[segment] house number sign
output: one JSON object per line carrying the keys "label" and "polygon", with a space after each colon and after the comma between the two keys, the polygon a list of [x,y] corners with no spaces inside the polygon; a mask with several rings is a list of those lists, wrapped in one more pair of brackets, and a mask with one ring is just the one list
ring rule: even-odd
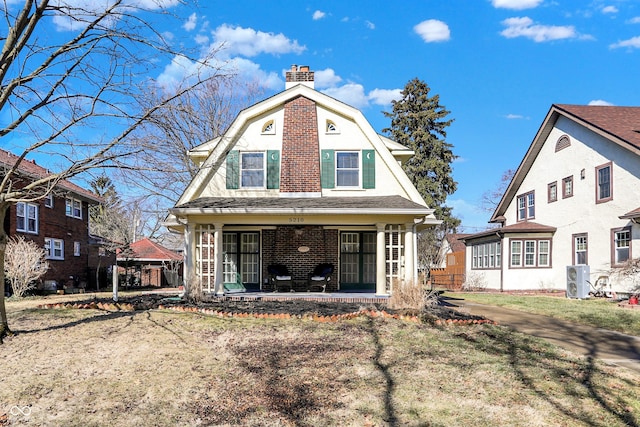
{"label": "house number sign", "polygon": [[289,217],[289,223],[302,223],[304,222],[304,218],[302,217]]}

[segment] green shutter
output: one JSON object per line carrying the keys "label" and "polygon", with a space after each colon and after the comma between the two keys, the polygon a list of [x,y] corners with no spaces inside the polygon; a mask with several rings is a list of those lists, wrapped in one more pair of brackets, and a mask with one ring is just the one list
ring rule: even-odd
{"label": "green shutter", "polygon": [[280,167],[280,150],[267,150],[267,189],[279,189]]}
{"label": "green shutter", "polygon": [[226,189],[239,189],[239,151],[233,150],[228,153],[226,161]]}
{"label": "green shutter", "polygon": [[375,150],[363,150],[362,153],[363,159],[362,163],[363,167],[363,189],[375,189]]}
{"label": "green shutter", "polygon": [[335,188],[335,169],[334,150],[321,150],[321,188]]}

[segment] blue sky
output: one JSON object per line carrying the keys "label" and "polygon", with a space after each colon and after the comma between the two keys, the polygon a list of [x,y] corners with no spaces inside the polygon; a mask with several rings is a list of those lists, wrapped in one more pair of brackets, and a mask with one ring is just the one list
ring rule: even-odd
{"label": "blue sky", "polygon": [[[216,57],[248,79],[260,81],[268,95],[284,89],[284,73],[292,64],[309,65],[316,73],[316,88],[360,109],[378,133],[390,124],[380,111],[391,111],[390,102],[410,79],[417,77],[427,83],[454,120],[448,131],[447,139],[459,157],[453,166],[458,189],[446,202],[462,220],[463,231],[472,232],[485,228],[490,215],[477,207],[482,194],[497,186],[503,171],[517,167],[552,103],[583,104],[640,105],[640,0],[489,0],[319,1],[222,1],[208,0],[195,7],[177,5],[172,9],[182,20],[180,25],[166,26],[166,21],[158,21],[157,30],[203,52],[220,48]],[[154,78],[163,81],[182,78],[192,64],[177,60]]]}

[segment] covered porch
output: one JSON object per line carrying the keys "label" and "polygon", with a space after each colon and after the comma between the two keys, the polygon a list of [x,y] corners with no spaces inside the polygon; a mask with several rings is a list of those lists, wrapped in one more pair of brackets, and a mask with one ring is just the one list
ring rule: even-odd
{"label": "covered porch", "polygon": [[237,199],[225,199],[225,207],[220,207],[221,199],[199,200],[200,207],[193,202],[185,206],[174,208],[171,212],[179,222],[185,239],[185,280],[199,280],[204,292],[219,295],[227,294],[236,289],[265,293],[278,291],[277,284],[269,273],[271,265],[286,266],[290,293],[307,292],[309,288],[309,276],[319,264],[334,266],[326,283],[325,293],[354,293],[387,296],[392,293],[394,283],[417,281],[417,255],[416,238],[418,230],[438,223],[437,219],[428,217],[433,211],[400,197],[384,197],[295,199],[291,198],[262,198],[263,205],[258,207],[255,199],[250,199],[252,206],[242,205],[247,200]]}

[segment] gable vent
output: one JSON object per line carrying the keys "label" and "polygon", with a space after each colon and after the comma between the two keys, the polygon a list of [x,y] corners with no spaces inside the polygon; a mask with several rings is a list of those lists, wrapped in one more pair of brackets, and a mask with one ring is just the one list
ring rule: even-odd
{"label": "gable vent", "polygon": [[555,152],[557,152],[570,146],[572,144],[568,135],[563,135],[557,140],[555,148]]}

